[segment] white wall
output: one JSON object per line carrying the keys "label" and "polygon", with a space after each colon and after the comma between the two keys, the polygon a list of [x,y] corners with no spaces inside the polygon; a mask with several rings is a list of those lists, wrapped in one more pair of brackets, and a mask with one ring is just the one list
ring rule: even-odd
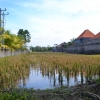
{"label": "white wall", "polygon": [[5,49],[7,50],[3,49],[0,49],[0,57],[3,57],[16,55],[28,53],[28,51],[27,50],[21,51],[22,50],[13,51],[9,50]]}

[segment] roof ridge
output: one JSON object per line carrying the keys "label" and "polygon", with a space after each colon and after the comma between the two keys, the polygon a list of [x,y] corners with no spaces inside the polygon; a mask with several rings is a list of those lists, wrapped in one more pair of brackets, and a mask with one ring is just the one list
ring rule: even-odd
{"label": "roof ridge", "polygon": [[84,32],[80,34],[77,39],[82,38],[90,38],[94,37],[94,34],[89,30],[87,29],[83,31]]}

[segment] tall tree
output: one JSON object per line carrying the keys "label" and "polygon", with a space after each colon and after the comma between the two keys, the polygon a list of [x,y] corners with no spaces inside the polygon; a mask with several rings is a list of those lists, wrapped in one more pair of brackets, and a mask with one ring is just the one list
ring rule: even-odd
{"label": "tall tree", "polygon": [[30,34],[28,30],[19,29],[18,33],[16,34],[19,36],[24,40],[24,43],[29,43],[31,38]]}

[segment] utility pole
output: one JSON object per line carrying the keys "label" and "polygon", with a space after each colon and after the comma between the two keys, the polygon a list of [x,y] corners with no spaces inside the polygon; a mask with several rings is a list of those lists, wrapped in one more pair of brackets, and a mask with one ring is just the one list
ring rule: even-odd
{"label": "utility pole", "polygon": [[[4,11],[6,11],[6,7],[3,11],[0,7],[0,35],[2,35],[3,34],[5,30],[4,31],[4,27],[5,23],[4,25],[5,21],[4,23],[5,17],[5,15],[8,15],[10,13],[5,14]],[[3,58],[5,55],[5,48],[3,46]],[[2,36],[2,43],[4,46],[4,38]]]}
{"label": "utility pole", "polygon": [[[3,21],[2,19],[3,26],[3,30],[4,30],[4,23],[5,15],[8,15],[10,13],[5,14],[3,11],[2,17]],[[2,43],[4,46],[4,40],[3,38]],[[3,31],[3,32],[4,32],[5,31]]]}
{"label": "utility pole", "polygon": [[2,10],[0,7],[0,29],[1,27],[2,20],[1,19],[2,11],[6,11],[6,7],[5,10]]}
{"label": "utility pole", "polygon": [[5,14],[3,11],[2,17],[3,15],[3,22],[2,20],[3,26],[3,30],[4,28],[5,23],[4,25],[4,23],[5,15],[8,15],[10,13]]}

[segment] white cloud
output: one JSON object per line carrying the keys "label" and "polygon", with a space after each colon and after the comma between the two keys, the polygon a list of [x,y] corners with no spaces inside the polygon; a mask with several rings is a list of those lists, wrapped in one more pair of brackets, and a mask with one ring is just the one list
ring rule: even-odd
{"label": "white cloud", "polygon": [[[15,17],[10,16],[9,21],[8,19],[6,27],[11,29],[11,30],[15,32],[19,30],[20,28],[27,29],[30,31],[32,37],[32,41],[31,43],[33,46],[38,45],[52,45],[56,43],[58,44],[65,41],[66,42],[67,42],[71,39],[76,37],[82,33],[85,29],[89,29],[91,31],[96,34],[97,33],[99,32],[100,20],[99,21],[100,16],[99,11],[100,13],[100,0],[60,0],[42,0],[42,2],[36,2],[28,1],[24,0],[26,1],[21,1],[15,2],[16,5],[17,3],[18,8],[11,8],[10,10],[14,12],[13,15]],[[36,0],[38,1],[40,0]],[[12,3],[14,4],[14,2]],[[12,13],[11,11],[10,13]]]}

